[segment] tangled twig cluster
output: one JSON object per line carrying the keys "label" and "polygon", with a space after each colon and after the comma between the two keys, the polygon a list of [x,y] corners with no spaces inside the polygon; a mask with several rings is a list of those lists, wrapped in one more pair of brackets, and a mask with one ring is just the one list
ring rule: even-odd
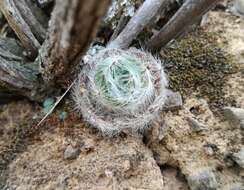
{"label": "tangled twig cluster", "polygon": [[143,130],[157,115],[157,114],[164,104],[166,99],[166,94],[167,80],[160,61],[154,58],[151,54],[135,49],[124,50],[116,49],[106,49],[101,51],[91,59],[82,71],[76,84],[74,90],[74,98],[77,108],[81,113],[84,119],[88,121],[93,126],[99,129],[104,133],[109,135],[113,135],[123,130],[129,130],[134,131]]}

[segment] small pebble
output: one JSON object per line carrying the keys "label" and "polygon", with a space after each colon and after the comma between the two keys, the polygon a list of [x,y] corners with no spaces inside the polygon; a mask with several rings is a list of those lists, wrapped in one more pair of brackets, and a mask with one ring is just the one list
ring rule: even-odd
{"label": "small pebble", "polygon": [[163,108],[165,110],[175,110],[181,108],[183,104],[183,102],[181,94],[178,92],[173,92],[169,90],[167,90],[167,95],[165,104]]}
{"label": "small pebble", "polygon": [[70,145],[68,145],[64,152],[64,159],[69,160],[76,159],[80,153],[80,150],[77,148],[75,148]]}
{"label": "small pebble", "polygon": [[244,168],[244,148],[243,148],[238,152],[233,154],[232,158],[243,170]]}
{"label": "small pebble", "polygon": [[235,20],[235,23],[239,24],[239,22],[240,24],[242,20],[239,18]]}
{"label": "small pebble", "polygon": [[214,154],[214,152],[212,148],[207,146],[205,146],[204,149],[205,153],[210,156],[213,156]]}
{"label": "small pebble", "polygon": [[214,174],[211,170],[205,169],[203,170],[198,172],[194,174],[189,176],[188,179],[188,183],[191,190],[217,190],[218,188],[218,184],[216,178]]}
{"label": "small pebble", "polygon": [[229,123],[233,125],[234,126],[239,126],[240,124],[244,122],[244,109],[240,108],[228,107],[226,107],[223,109],[225,118],[229,121]]}
{"label": "small pebble", "polygon": [[244,120],[240,122],[240,126],[241,130],[244,130]]}
{"label": "small pebble", "polygon": [[193,131],[197,132],[201,132],[205,130],[207,130],[207,126],[202,123],[201,123],[197,120],[193,118],[189,117],[187,117],[187,120]]}

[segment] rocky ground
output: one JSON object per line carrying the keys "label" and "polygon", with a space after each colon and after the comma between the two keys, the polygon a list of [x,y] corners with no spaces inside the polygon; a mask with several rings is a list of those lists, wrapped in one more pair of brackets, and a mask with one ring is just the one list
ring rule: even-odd
{"label": "rocky ground", "polygon": [[[169,111],[162,112],[158,120],[153,123],[151,128],[142,135],[136,135],[122,134],[113,138],[103,137],[99,132],[83,123],[81,118],[71,109],[67,109],[68,116],[62,122],[59,117],[60,111],[67,105],[72,105],[69,100],[57,109],[42,125],[37,127],[34,121],[39,120],[38,114],[42,108],[27,101],[20,101],[6,105],[0,107],[0,189],[19,190],[88,190],[101,190],[116,189],[140,190],[144,189],[159,190],[244,190],[244,131],[244,38],[243,34],[244,28],[244,17],[237,16],[227,10],[220,10],[210,11],[202,26],[204,32],[216,34],[215,42],[231,55],[234,64],[238,69],[222,77],[221,90],[217,95],[227,102],[213,105],[210,98],[197,89],[183,96],[183,103],[182,107]],[[211,86],[212,82],[205,85]]]}

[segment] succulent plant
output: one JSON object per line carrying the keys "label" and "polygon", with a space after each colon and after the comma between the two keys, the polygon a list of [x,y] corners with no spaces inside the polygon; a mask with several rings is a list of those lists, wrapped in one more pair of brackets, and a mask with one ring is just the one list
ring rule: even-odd
{"label": "succulent plant", "polygon": [[160,109],[165,103],[167,92],[166,88],[168,83],[160,61],[154,58],[151,54],[135,49],[124,50],[116,49],[105,49],[102,50],[90,60],[80,74],[79,79],[76,83],[73,94],[77,110],[80,111],[84,119],[88,121],[91,125],[99,129],[104,133],[109,135],[113,135],[123,130],[137,131],[145,129],[148,125],[157,115]]}

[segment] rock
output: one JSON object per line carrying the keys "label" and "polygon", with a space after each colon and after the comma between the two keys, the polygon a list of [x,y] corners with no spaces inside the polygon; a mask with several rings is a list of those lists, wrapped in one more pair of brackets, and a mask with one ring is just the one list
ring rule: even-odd
{"label": "rock", "polygon": [[164,177],[164,187],[161,189],[166,190],[189,190],[187,183],[183,177],[181,177],[179,173],[180,173],[177,169],[169,166],[168,166],[164,168],[163,167],[161,168],[163,177]]}
{"label": "rock", "polygon": [[241,130],[244,130],[244,120],[240,122],[240,126]]}
{"label": "rock", "polygon": [[243,20],[239,18],[235,20],[235,23],[240,24],[242,21]]}
{"label": "rock", "polygon": [[193,131],[197,132],[201,132],[205,130],[207,130],[207,126],[201,123],[197,120],[193,118],[189,117],[187,117],[187,120]]}
{"label": "rock", "polygon": [[154,150],[153,151],[154,159],[155,159],[157,164],[160,165],[164,165],[168,163],[170,159],[170,152],[164,147],[157,146],[154,144],[153,146],[152,144],[150,148]]}
{"label": "rock", "polygon": [[232,154],[229,153],[225,155],[224,160],[226,166],[229,167],[233,167],[235,163],[232,157]]}
{"label": "rock", "polygon": [[213,156],[214,154],[214,149],[213,151],[212,147],[206,146],[204,148],[205,153],[209,156]]}
{"label": "rock", "polygon": [[244,186],[237,186],[239,187],[235,187],[228,189],[231,190],[244,190]]}
{"label": "rock", "polygon": [[235,0],[234,6],[237,12],[240,14],[244,15],[244,0]]}
{"label": "rock", "polygon": [[152,140],[149,140],[149,141],[153,140],[153,141],[158,143],[158,142],[162,141],[166,133],[166,132],[170,126],[169,126],[165,120],[162,119],[164,118],[158,117],[152,122],[150,129],[149,127],[149,129],[145,131],[145,137]]}
{"label": "rock", "polygon": [[203,15],[201,19],[200,25],[201,27],[205,27],[208,23],[209,19],[208,13],[207,13]]}
{"label": "rock", "polygon": [[62,176],[59,176],[57,180],[58,180],[57,187],[56,186],[57,190],[63,190],[67,189],[68,183],[68,181],[69,177],[65,176],[67,177],[60,175]]}
{"label": "rock", "polygon": [[191,190],[217,190],[218,188],[218,184],[215,177],[214,173],[210,170],[206,169],[206,170],[201,171],[192,175],[191,175],[187,178],[189,186]]}
{"label": "rock", "polygon": [[242,148],[239,152],[235,153],[232,155],[232,159],[243,169],[244,169],[244,148]]}
{"label": "rock", "polygon": [[239,125],[242,123],[243,126],[244,118],[244,109],[240,108],[228,107],[226,107],[223,109],[224,113],[224,114],[226,118],[230,123],[234,125],[234,126]]}
{"label": "rock", "polygon": [[82,146],[81,147],[81,151],[84,152],[89,152],[94,150],[96,145],[96,144],[93,139],[88,139],[90,138],[86,139],[85,139]]}
{"label": "rock", "polygon": [[165,104],[163,110],[173,110],[181,108],[183,104],[183,102],[181,94],[178,92],[174,92],[170,90],[166,90],[168,91],[167,94],[167,98],[165,102]]}
{"label": "rock", "polygon": [[81,151],[77,148],[75,148],[70,145],[68,146],[67,147],[64,152],[64,159],[69,160],[76,159],[78,156],[80,152]]}

